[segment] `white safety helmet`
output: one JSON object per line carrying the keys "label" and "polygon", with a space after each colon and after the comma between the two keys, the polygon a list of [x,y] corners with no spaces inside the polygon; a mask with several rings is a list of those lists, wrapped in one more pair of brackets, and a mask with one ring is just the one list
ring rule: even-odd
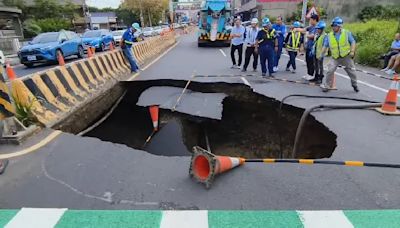
{"label": "white safety helmet", "polygon": [[258,24],[259,22],[260,21],[256,18],[253,18],[251,21],[252,24]]}

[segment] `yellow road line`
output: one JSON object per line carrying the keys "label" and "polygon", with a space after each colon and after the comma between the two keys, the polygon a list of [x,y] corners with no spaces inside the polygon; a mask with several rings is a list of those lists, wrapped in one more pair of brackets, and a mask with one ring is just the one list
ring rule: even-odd
{"label": "yellow road line", "polygon": [[10,153],[2,154],[0,155],[0,159],[7,159],[16,157],[28,154],[37,150],[46,145],[53,140],[63,132],[60,131],[54,131],[44,139],[42,140],[38,143],[32,146],[27,148],[20,151]]}

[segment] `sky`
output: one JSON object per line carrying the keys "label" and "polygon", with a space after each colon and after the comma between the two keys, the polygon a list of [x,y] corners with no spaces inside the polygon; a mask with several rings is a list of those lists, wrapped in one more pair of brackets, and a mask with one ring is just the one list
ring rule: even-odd
{"label": "sky", "polygon": [[86,0],[86,2],[89,6],[93,6],[98,8],[102,8],[109,7],[116,8],[120,5],[121,1],[122,0]]}

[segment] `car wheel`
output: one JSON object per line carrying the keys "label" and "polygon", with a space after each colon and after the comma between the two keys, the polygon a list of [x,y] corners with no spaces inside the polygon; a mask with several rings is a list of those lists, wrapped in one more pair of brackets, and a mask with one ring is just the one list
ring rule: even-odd
{"label": "car wheel", "polygon": [[32,63],[24,63],[24,64],[27,68],[31,68],[35,65]]}
{"label": "car wheel", "polygon": [[84,50],[82,46],[78,46],[78,55],[77,53],[78,57],[79,58],[83,58],[84,56]]}

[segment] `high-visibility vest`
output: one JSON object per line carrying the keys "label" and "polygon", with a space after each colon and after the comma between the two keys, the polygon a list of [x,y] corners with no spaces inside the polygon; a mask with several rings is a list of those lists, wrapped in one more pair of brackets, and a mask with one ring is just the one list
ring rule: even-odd
{"label": "high-visibility vest", "polygon": [[[294,50],[298,50],[300,45],[300,41],[301,35],[300,33],[296,33],[292,31],[291,34],[291,45],[286,46],[290,49]],[[298,35],[296,38],[296,34]]]}
{"label": "high-visibility vest", "polygon": [[339,41],[337,41],[333,31],[329,35],[329,44],[331,52],[332,57],[335,59],[337,59],[341,57],[345,57],[349,55],[351,47],[351,45],[348,40],[348,31],[344,29],[342,29],[340,36]]}
{"label": "high-visibility vest", "polygon": [[316,53],[316,56],[319,57],[322,55],[323,44],[326,36],[328,34],[324,33],[319,36],[315,45],[316,51],[315,49]]}
{"label": "high-visibility vest", "polygon": [[273,30],[270,32],[267,31],[269,30],[262,29],[265,31],[266,35],[266,39],[274,39],[275,38],[274,34],[275,36],[275,29],[271,29]]}

